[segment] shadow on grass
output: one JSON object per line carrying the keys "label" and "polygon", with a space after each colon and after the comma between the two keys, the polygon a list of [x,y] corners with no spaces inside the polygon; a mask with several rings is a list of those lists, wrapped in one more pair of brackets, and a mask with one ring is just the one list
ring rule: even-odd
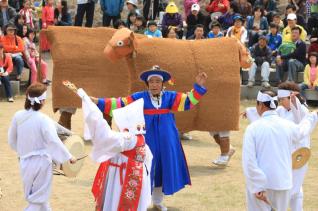
{"label": "shadow on grass", "polygon": [[199,139],[193,139],[191,140],[182,140],[181,142],[183,146],[189,146],[202,148],[211,147],[214,143],[214,141],[213,143],[211,138],[211,143],[207,142],[200,141]]}
{"label": "shadow on grass", "polygon": [[224,173],[224,172],[226,169],[225,167],[211,166],[195,165],[197,166],[189,166],[190,176],[193,177],[207,176],[212,175],[216,175]]}
{"label": "shadow on grass", "polygon": [[[167,207],[169,211],[181,211],[181,209],[176,208],[168,206],[169,207]],[[154,208],[148,208],[147,211],[158,211],[158,209]]]}

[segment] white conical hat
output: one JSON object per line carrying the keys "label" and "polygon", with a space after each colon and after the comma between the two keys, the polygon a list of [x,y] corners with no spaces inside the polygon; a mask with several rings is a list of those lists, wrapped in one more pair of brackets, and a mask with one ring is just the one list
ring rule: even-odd
{"label": "white conical hat", "polygon": [[122,108],[117,109],[113,110],[113,117],[115,121],[116,124],[121,132],[124,132],[126,128],[127,129],[128,129],[130,133],[135,134],[140,134],[140,130],[137,129],[137,127],[142,130],[145,124],[144,114],[143,110],[144,110],[144,99],[140,99]]}

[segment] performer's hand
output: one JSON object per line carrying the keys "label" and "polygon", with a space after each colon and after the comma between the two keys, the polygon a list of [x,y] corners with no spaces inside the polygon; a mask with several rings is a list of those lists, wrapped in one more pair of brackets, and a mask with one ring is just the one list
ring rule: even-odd
{"label": "performer's hand", "polygon": [[98,98],[97,98],[90,96],[90,99],[94,102],[92,103],[98,104]]}
{"label": "performer's hand", "polygon": [[69,160],[71,164],[75,164],[77,161],[78,160],[74,157],[73,157]]}
{"label": "performer's hand", "polygon": [[65,87],[66,87],[75,93],[77,93],[77,87],[75,86],[76,85],[71,82],[67,80],[66,80],[62,82]]}
{"label": "performer's hand", "polygon": [[246,111],[243,112],[239,114],[241,115],[243,119],[247,119],[247,115]]}
{"label": "performer's hand", "polygon": [[296,95],[300,93],[298,92],[292,92],[290,95],[290,99],[291,103],[296,107],[297,110],[296,96]]}
{"label": "performer's hand", "polygon": [[265,202],[268,203],[266,195],[266,192],[264,191],[260,191],[262,192],[255,193],[255,196],[256,198]]}
{"label": "performer's hand", "polygon": [[196,77],[196,81],[198,85],[203,86],[205,83],[208,77],[206,73],[204,72],[200,72]]}

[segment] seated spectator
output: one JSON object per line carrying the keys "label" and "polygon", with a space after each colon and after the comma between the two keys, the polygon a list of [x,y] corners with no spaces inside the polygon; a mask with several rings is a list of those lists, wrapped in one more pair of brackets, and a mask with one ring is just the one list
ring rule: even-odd
{"label": "seated spectator", "polygon": [[256,0],[254,6],[254,7],[258,6],[263,8],[264,10],[264,16],[266,16],[269,22],[272,20],[272,16],[273,14],[277,9],[275,0]]}
{"label": "seated spectator", "polygon": [[185,17],[188,17],[191,13],[191,9],[193,4],[198,4],[200,0],[184,0],[184,7]]}
{"label": "seated spectator", "polygon": [[12,95],[12,91],[11,87],[10,80],[9,76],[13,69],[12,59],[10,55],[11,54],[6,54],[5,55],[3,46],[0,42],[0,81],[4,86],[5,92],[8,102],[14,102],[13,96]]}
{"label": "seated spectator", "polygon": [[135,23],[135,27],[134,32],[140,34],[144,34],[145,30],[145,20],[143,16],[139,15],[137,15]]}
{"label": "seated spectator", "polygon": [[157,27],[157,23],[154,21],[148,21],[147,29],[144,34],[148,36],[160,38],[162,38],[162,33]]}
{"label": "seated spectator", "polygon": [[8,2],[9,6],[15,9],[17,13],[22,9],[23,5],[23,0],[8,0]]}
{"label": "seated spectator", "polygon": [[234,25],[227,30],[226,36],[229,37],[234,37],[240,41],[244,44],[247,42],[247,31],[243,25],[244,23],[243,17],[239,15],[238,15],[234,17]]}
{"label": "seated spectator", "polygon": [[59,0],[57,4],[57,6],[54,11],[54,25],[59,26],[72,26],[72,20],[71,15],[68,10],[67,0]]}
{"label": "seated spectator", "polygon": [[306,21],[306,0],[288,0],[288,4],[295,6],[296,10],[295,10],[297,15],[301,15]]}
{"label": "seated spectator", "polygon": [[111,24],[112,23],[114,27],[114,23],[121,18],[121,13],[123,9],[124,5],[124,0],[115,0],[117,1],[111,0],[100,0],[100,7],[103,14],[103,26],[109,27]]}
{"label": "seated spectator", "polygon": [[14,24],[15,25],[17,29],[16,34],[21,37],[22,37],[23,26],[24,24],[24,20],[22,16],[23,15],[18,14],[15,19]]}
{"label": "seated spectator", "polygon": [[21,36],[17,34],[19,37],[23,38],[27,36],[27,33],[29,29],[27,25],[23,25],[22,29],[22,33]]}
{"label": "seated spectator", "polygon": [[[233,1],[231,1],[229,10],[223,15],[219,17],[218,17],[217,21],[220,23],[223,30],[227,30],[230,27],[234,25],[234,17],[238,15],[239,11],[237,2]],[[211,28],[210,26],[209,28]]]}
{"label": "seated spectator", "polygon": [[137,14],[134,12],[130,12],[128,15],[126,25],[128,26],[126,27],[133,31],[134,29],[134,25],[136,20]]}
{"label": "seated spectator", "polygon": [[211,3],[206,6],[206,11],[210,13],[217,13],[224,14],[228,11],[229,7],[229,0],[212,0],[209,2]]}
{"label": "seated spectator", "polygon": [[264,12],[262,8],[258,6],[255,6],[253,10],[253,16],[248,16],[247,19],[246,28],[248,32],[249,41],[248,44],[249,47],[253,46],[254,44],[258,42],[258,37],[262,35],[266,35],[268,31],[268,23],[266,17],[264,17]]}
{"label": "seated spectator", "polygon": [[318,54],[314,52],[313,52],[308,55],[308,63],[305,68],[304,73],[304,77],[303,81],[304,81],[300,86],[301,91],[301,95],[304,96],[304,90],[309,89],[318,91],[318,62],[317,64],[318,58]]}
{"label": "seated spectator", "polygon": [[33,15],[33,11],[31,7],[31,3],[30,0],[25,0],[23,6],[23,8],[21,9],[19,13],[22,17],[24,21],[24,25],[25,23],[29,28],[34,29]]}
{"label": "seated spectator", "polygon": [[282,33],[284,28],[285,28],[283,21],[281,19],[280,15],[277,13],[273,13],[272,17],[273,21],[271,21],[279,26],[279,28],[278,32],[281,33]]}
{"label": "seated spectator", "polygon": [[20,80],[24,65],[23,58],[22,58],[24,50],[24,44],[22,38],[21,38],[15,34],[16,32],[16,28],[14,24],[8,24],[6,28],[6,31],[5,36],[1,37],[1,41],[3,45],[5,53],[10,53],[12,58],[13,63],[16,68],[17,72],[17,80]]}
{"label": "seated spectator", "polygon": [[2,0],[0,3],[0,26],[3,32],[4,30],[5,32],[5,25],[6,27],[9,23],[14,24],[16,15],[17,15],[15,9],[10,6],[8,6],[8,1],[6,0]]}
{"label": "seated spectator", "polygon": [[272,54],[270,49],[267,45],[267,41],[266,37],[262,35],[262,36],[259,37],[259,41],[250,49],[251,55],[254,60],[249,72],[249,81],[247,86],[251,88],[254,84],[255,80],[255,75],[258,68],[259,66],[261,70],[262,82],[262,86],[266,88],[270,87],[269,81],[270,69],[271,60]]}
{"label": "seated spectator", "polygon": [[164,35],[164,38],[177,39],[178,39],[176,31],[176,27],[170,26]]}
{"label": "seated spectator", "polygon": [[303,27],[301,28],[306,28],[306,22],[303,16],[298,14],[296,14],[296,10],[297,10],[295,6],[291,4],[290,4],[286,7],[285,16],[285,17],[283,21],[285,28],[288,24],[288,15],[291,14],[295,14],[296,16],[297,24],[301,26]]}
{"label": "seated spectator", "polygon": [[[36,49],[35,43],[33,42],[35,37],[36,37],[36,32],[31,29],[29,29],[25,38],[24,36],[24,53],[25,59],[31,71],[31,83],[35,83],[38,81],[37,74],[37,65],[40,63],[39,54]],[[52,82],[47,79],[47,74],[48,70],[47,68],[47,64],[42,58],[41,61],[41,69],[40,67],[41,73],[42,83],[48,85]]]}
{"label": "seated spectator", "polygon": [[270,26],[270,33],[267,35],[268,45],[272,52],[273,56],[277,57],[277,53],[278,49],[282,43],[282,37],[280,33],[278,32],[279,26],[277,24],[273,23],[271,23]]}
{"label": "seated spectator", "polygon": [[298,72],[302,72],[304,68],[304,66],[306,62],[306,46],[305,42],[300,39],[300,35],[302,30],[300,27],[297,26],[291,29],[293,30],[291,31],[292,35],[292,42],[294,42],[296,46],[296,49],[292,52],[288,54],[284,55],[278,55],[276,59],[277,65],[276,64],[276,69],[278,76],[278,80],[281,81],[283,80],[283,71],[287,69],[288,75],[288,81],[296,81]]}
{"label": "seated spectator", "polygon": [[197,25],[196,25],[194,33],[191,37],[188,38],[188,40],[198,40],[205,39],[204,34],[204,25],[200,24],[199,24]]}
{"label": "seated spectator", "polygon": [[312,29],[317,28],[318,28],[318,2],[317,0],[314,4],[314,2],[310,4],[310,14],[309,12],[307,27],[309,35],[310,34],[312,33]]}
{"label": "seated spectator", "polygon": [[179,10],[178,9],[174,2],[170,2],[167,6],[166,9],[161,25],[162,25],[162,29],[163,31],[167,30],[169,26],[173,26],[177,28],[176,29],[179,39],[181,39],[183,36],[183,22],[181,14],[178,13]]}
{"label": "seated spectator", "polygon": [[224,35],[221,31],[221,26],[219,22],[215,21],[213,22],[212,23],[211,30],[208,34],[207,38],[219,38],[224,36]]}
{"label": "seated spectator", "polygon": [[195,26],[198,24],[204,24],[205,20],[205,16],[200,12],[200,6],[197,4],[193,4],[191,10],[191,14],[187,17],[186,21],[187,25],[187,32],[186,39],[194,34]]}
{"label": "seated spectator", "polygon": [[239,15],[240,13],[242,17],[245,18],[248,16],[252,15],[252,7],[251,3],[250,3],[246,0],[238,0],[239,8]]}
{"label": "seated spectator", "polygon": [[314,30],[312,32],[310,39],[310,45],[308,49],[308,54],[312,52],[314,52],[318,53],[318,28],[314,28]]}
{"label": "seated spectator", "polygon": [[297,16],[295,14],[291,13],[292,14],[289,14],[287,18],[288,22],[288,24],[284,29],[282,35],[282,41],[285,42],[292,42],[292,34],[291,29],[295,27],[299,27],[301,30],[300,40],[305,41],[307,36],[307,32],[305,30],[302,26],[296,24],[297,20]]}
{"label": "seated spectator", "polygon": [[126,28],[127,27],[126,23],[122,20],[118,19],[120,20],[115,21],[114,24],[114,28],[117,29]]}
{"label": "seated spectator", "polygon": [[138,15],[136,16],[141,15],[140,10],[138,8],[138,4],[137,0],[127,0],[126,4],[128,12],[129,15],[130,12],[134,12]]}

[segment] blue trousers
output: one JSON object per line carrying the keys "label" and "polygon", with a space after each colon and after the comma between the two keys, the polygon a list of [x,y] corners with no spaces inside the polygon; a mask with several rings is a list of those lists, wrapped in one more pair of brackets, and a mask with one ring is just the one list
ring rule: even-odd
{"label": "blue trousers", "polygon": [[0,76],[1,83],[4,85],[6,97],[8,98],[12,97],[12,93],[11,86],[9,78],[9,76]]}

